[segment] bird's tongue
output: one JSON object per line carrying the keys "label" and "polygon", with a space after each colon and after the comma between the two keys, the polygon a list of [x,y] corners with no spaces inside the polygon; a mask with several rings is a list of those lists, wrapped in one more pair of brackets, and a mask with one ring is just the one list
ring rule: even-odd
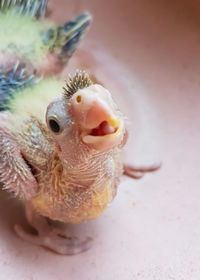
{"label": "bird's tongue", "polygon": [[95,128],[91,131],[90,135],[95,136],[103,136],[114,133],[115,131],[116,133],[116,128],[112,127],[114,126],[109,125],[107,121],[103,121],[99,126]]}

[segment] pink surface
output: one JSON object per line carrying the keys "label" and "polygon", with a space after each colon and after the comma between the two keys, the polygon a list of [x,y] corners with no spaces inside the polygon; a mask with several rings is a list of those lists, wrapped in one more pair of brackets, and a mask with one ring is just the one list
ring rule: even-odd
{"label": "pink surface", "polygon": [[[95,76],[111,90],[124,112],[129,116],[131,136],[127,149],[128,153],[128,161],[138,165],[150,163],[161,159],[164,165],[159,172],[148,175],[139,182],[123,177],[117,198],[106,213],[97,220],[77,227],[70,227],[71,231],[75,230],[79,235],[88,234],[94,237],[94,243],[91,250],[83,254],[71,257],[60,256],[38,247],[30,245],[16,237],[12,229],[13,223],[24,222],[23,209],[6,194],[1,193],[0,214],[0,279],[26,279],[37,280],[41,279],[100,280],[124,279],[123,280],[199,279],[200,271],[200,189],[199,185],[200,177],[199,165],[200,121],[199,115],[200,105],[200,26],[198,1],[171,1],[157,0],[93,1],[67,1],[56,0],[52,2],[52,7],[56,7],[52,17],[61,22],[70,15],[76,14],[84,9],[89,9],[94,15],[93,27],[70,64],[68,70],[74,68],[79,64],[94,71]],[[63,77],[67,76],[65,70]]]}

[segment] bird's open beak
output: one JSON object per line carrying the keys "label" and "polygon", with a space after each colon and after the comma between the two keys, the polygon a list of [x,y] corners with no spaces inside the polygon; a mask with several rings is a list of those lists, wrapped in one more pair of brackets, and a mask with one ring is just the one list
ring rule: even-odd
{"label": "bird's open beak", "polygon": [[122,117],[119,113],[113,100],[110,94],[106,89],[99,85],[93,85],[89,87],[78,91],[72,98],[72,111],[76,121],[80,129],[80,136],[82,141],[86,144],[98,150],[105,150],[111,148],[120,144],[123,138],[124,134],[124,122]]}

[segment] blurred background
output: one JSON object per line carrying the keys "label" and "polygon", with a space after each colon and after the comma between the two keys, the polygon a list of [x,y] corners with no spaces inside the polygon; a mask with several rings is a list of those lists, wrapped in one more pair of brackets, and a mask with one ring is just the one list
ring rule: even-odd
{"label": "blurred background", "polygon": [[143,179],[137,181],[124,177],[121,182],[117,198],[106,213],[97,220],[80,226],[79,231],[86,232],[95,239],[91,250],[80,255],[67,257],[59,256],[44,249],[26,243],[16,237],[12,229],[14,223],[24,221],[23,209],[6,194],[2,193],[0,207],[0,279],[25,279],[38,280],[42,279],[99,280],[138,280],[199,279],[200,271],[200,172],[199,168],[200,164],[200,2],[192,0],[188,1],[152,0],[112,0],[106,1],[88,0],[52,0],[50,4],[50,18],[60,24],[85,10],[89,10],[93,16],[92,27],[83,40],[68,66],[61,75],[61,79],[66,79],[67,74],[78,68],[86,69],[98,81],[108,88],[128,118],[130,138],[125,153],[124,161],[140,166],[146,166],[162,160],[162,168],[155,173],[146,175]]}

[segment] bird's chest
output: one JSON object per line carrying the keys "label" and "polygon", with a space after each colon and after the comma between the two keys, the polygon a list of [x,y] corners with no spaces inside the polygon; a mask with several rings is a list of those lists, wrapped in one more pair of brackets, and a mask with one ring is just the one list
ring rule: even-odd
{"label": "bird's chest", "polygon": [[47,173],[47,171],[38,174],[38,180],[40,187],[40,191],[37,197],[32,200],[32,203],[37,212],[54,220],[58,220],[64,222],[78,223],[97,218],[103,213],[115,197],[120,177],[122,173],[122,168],[119,155],[117,153],[117,156],[108,158],[102,164],[102,161],[98,160],[85,167],[84,165],[72,170],[70,174],[64,169],[60,160],[55,157]]}
{"label": "bird's chest", "polygon": [[41,191],[39,195],[32,200],[32,204],[37,211],[42,215],[46,216],[54,220],[58,220],[64,222],[78,223],[87,221],[98,217],[104,212],[111,202],[116,194],[116,190],[113,189],[113,182],[109,180],[102,182],[101,186],[92,186],[85,188],[73,185],[74,186],[69,186],[66,192],[56,190],[50,193]]}

